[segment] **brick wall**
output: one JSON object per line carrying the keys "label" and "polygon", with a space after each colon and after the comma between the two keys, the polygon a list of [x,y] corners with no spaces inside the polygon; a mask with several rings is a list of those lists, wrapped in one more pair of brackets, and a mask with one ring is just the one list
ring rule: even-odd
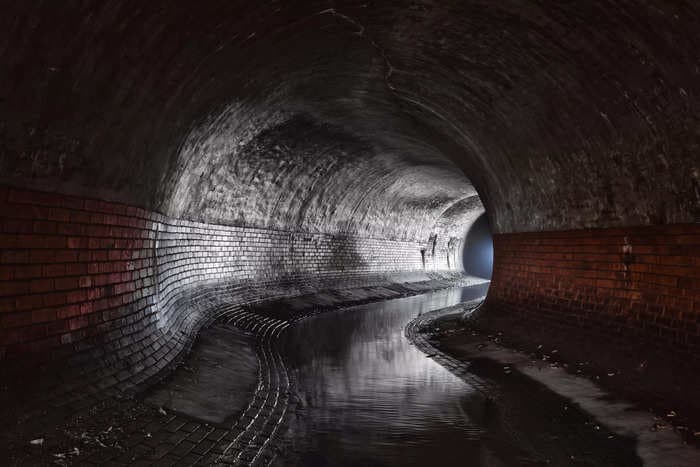
{"label": "brick wall", "polygon": [[[401,242],[384,239],[366,238],[251,228],[218,226],[179,220],[161,221],[156,237],[156,271],[159,315],[158,322],[160,326],[194,330],[206,316],[201,316],[223,301],[230,301],[229,293],[224,292],[230,285],[243,286],[247,289],[265,287],[268,295],[296,294],[305,287],[318,289],[328,285],[363,285],[376,281],[382,275],[422,269],[419,244],[414,242]],[[207,293],[208,306],[183,306],[182,302],[192,304],[194,294],[201,300],[203,290],[213,290]]]}
{"label": "brick wall", "polygon": [[152,358],[166,360],[181,348],[187,338],[209,319],[202,294],[207,293],[209,302],[218,303],[246,289],[303,287],[306,282],[341,281],[422,269],[419,243],[211,225],[172,219],[131,206],[53,194],[0,187],[0,355],[4,358],[31,353],[60,357],[82,351],[100,352],[90,357],[117,358],[137,367],[148,367]]}
{"label": "brick wall", "polygon": [[700,223],[649,227],[507,234],[495,235],[494,240],[494,272],[487,302],[488,310],[524,316],[545,326],[553,332],[563,331],[592,334],[613,339],[630,338],[640,341],[647,341],[678,352],[700,355]]}
{"label": "brick wall", "polygon": [[431,232],[432,236],[425,244],[426,252],[426,264],[428,268],[439,270],[463,270],[463,253],[465,245],[465,235],[477,219],[485,212],[479,196],[471,196],[458,201],[448,208],[437,220]]}

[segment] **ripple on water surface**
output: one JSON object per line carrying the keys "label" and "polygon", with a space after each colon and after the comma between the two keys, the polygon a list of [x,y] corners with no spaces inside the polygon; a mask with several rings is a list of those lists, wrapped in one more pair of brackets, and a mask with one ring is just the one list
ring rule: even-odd
{"label": "ripple on water surface", "polygon": [[[283,454],[277,461],[277,465],[464,465],[479,466],[542,465],[557,465],[557,461],[583,460],[590,449],[590,442],[580,446],[581,454],[569,442],[558,448],[552,430],[561,431],[562,423],[556,423],[533,439],[530,433],[518,433],[519,426],[531,428],[533,415],[545,427],[555,414],[537,412],[537,408],[513,411],[510,407],[527,405],[527,401],[506,401],[502,407],[491,398],[451,373],[413,346],[404,336],[404,327],[419,314],[483,296],[487,286],[483,285],[461,289],[450,289],[409,298],[381,302],[318,315],[298,323],[290,329],[283,343],[290,371],[296,382],[297,409],[285,436]],[[544,395],[548,401],[536,403],[561,408],[565,402],[553,394],[548,395],[534,382],[530,387],[518,387],[516,392],[539,391],[533,402]],[[584,465],[635,465],[634,455],[623,462],[611,463],[596,455],[597,463]],[[628,441],[621,441],[614,451],[634,452]],[[512,399],[513,389],[500,394]],[[583,425],[586,418],[582,415],[575,423]],[[519,385],[531,383],[519,379]]]}

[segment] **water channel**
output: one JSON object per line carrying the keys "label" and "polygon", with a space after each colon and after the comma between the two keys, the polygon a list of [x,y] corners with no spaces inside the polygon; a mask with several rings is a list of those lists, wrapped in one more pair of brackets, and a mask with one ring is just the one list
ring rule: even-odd
{"label": "water channel", "polygon": [[505,372],[496,362],[475,361],[473,378],[479,378],[495,389],[490,395],[448,371],[412,345],[404,335],[404,327],[419,314],[484,296],[487,285],[449,289],[412,297],[386,301],[320,314],[301,321],[290,328],[283,341],[283,350],[294,385],[297,405],[284,436],[283,448],[274,465],[421,466],[431,465],[502,466],[577,465],[610,466],[641,465],[634,451],[634,440],[614,436],[568,401],[522,375]]}

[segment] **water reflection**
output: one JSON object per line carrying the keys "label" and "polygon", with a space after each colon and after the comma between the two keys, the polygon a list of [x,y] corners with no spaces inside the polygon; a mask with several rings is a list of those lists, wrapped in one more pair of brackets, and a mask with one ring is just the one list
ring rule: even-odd
{"label": "water reflection", "polygon": [[466,442],[479,452],[483,447],[478,441],[483,431],[469,419],[465,407],[475,412],[483,402],[482,396],[411,345],[403,334],[405,325],[420,313],[448,306],[483,295],[487,287],[465,289],[451,289],[436,293],[399,300],[388,301],[316,317],[301,323],[289,335],[292,374],[299,383],[298,396],[301,400],[303,421],[291,424],[300,463],[307,465],[425,465],[438,454],[443,459],[446,441],[463,455]]}
{"label": "water reflection", "polygon": [[[549,459],[533,457],[513,433],[513,425],[505,426],[491,399],[473,388],[412,346],[404,336],[404,326],[419,314],[483,296],[488,285],[462,289],[452,289],[409,298],[376,303],[346,310],[318,315],[292,327],[284,343],[291,375],[294,379],[299,406],[286,434],[284,455],[277,460],[277,465],[410,465],[464,465],[487,466],[516,465],[545,465]],[[524,392],[526,400],[519,400],[514,406],[527,405],[527,388],[513,388],[516,395]],[[558,409],[563,405],[553,399],[552,404]],[[560,453],[562,458],[568,460],[568,453]]]}

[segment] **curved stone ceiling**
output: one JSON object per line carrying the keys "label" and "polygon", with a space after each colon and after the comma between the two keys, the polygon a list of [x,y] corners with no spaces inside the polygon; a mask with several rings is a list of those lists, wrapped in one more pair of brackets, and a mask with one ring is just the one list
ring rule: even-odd
{"label": "curved stone ceiling", "polygon": [[0,181],[127,202],[179,217],[210,222],[421,239],[452,206],[474,206],[464,201],[478,192],[497,232],[691,222],[700,218],[700,169],[698,165],[698,117],[692,110],[700,90],[697,33],[698,8],[684,3],[621,1],[613,11],[601,3],[455,1],[329,2],[158,1],[142,2],[116,0],[65,5],[54,2],[14,2],[0,20],[0,116]]}

